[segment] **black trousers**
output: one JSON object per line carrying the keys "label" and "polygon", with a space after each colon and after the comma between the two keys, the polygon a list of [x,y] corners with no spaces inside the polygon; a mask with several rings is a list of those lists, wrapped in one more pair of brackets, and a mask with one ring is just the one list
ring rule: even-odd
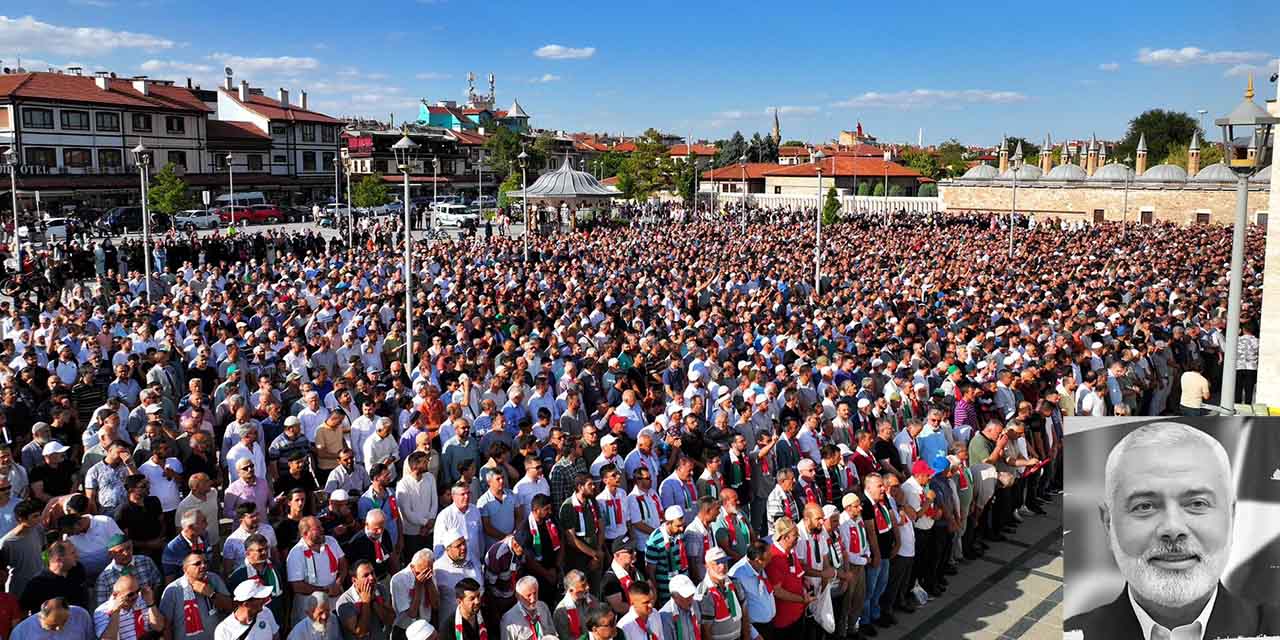
{"label": "black trousers", "polygon": [[935,537],[936,529],[925,529],[915,528],[915,546],[916,554],[912,569],[912,576],[914,580],[919,582],[922,587],[928,591],[933,591],[936,587],[936,574],[934,570],[936,566],[936,550]]}
{"label": "black trousers", "polygon": [[1245,404],[1253,404],[1254,400],[1254,394],[1257,378],[1257,370],[1236,369],[1236,378],[1235,402]]}

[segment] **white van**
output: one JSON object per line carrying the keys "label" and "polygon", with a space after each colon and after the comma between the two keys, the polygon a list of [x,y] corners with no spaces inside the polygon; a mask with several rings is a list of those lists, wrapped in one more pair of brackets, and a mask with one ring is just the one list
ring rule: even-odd
{"label": "white van", "polygon": [[469,211],[466,206],[458,204],[437,204],[433,213],[433,222],[434,226],[457,226],[472,225],[476,224],[478,220],[478,216],[475,212]]}
{"label": "white van", "polygon": [[267,200],[262,192],[236,192],[234,195],[234,203],[232,203],[232,196],[229,194],[220,195],[215,200],[214,207],[220,207],[225,205],[234,204],[244,206],[267,204]]}

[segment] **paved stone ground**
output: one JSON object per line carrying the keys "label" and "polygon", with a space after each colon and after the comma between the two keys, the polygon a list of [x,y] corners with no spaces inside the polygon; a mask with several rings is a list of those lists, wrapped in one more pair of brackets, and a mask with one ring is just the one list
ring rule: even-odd
{"label": "paved stone ground", "polygon": [[1061,640],[1063,621],[1062,501],[1059,497],[1044,506],[1049,515],[1030,517],[1007,543],[993,543],[983,558],[960,565],[960,574],[948,578],[950,585],[947,592],[910,615],[896,613],[898,624],[888,630],[882,629],[876,640],[1020,640]]}

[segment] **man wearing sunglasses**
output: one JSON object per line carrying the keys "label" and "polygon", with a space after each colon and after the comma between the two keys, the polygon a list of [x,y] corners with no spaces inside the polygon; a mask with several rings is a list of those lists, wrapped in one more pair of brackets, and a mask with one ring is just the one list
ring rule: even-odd
{"label": "man wearing sunglasses", "polygon": [[213,640],[215,628],[222,618],[236,607],[224,582],[217,574],[209,572],[207,557],[200,553],[190,553],[183,559],[182,576],[167,586],[160,597],[159,612],[173,624],[172,637],[178,640]]}

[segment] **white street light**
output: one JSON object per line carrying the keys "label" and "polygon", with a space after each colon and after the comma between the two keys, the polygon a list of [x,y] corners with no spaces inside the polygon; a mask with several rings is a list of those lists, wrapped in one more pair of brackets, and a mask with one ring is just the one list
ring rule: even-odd
{"label": "white street light", "polygon": [[151,291],[152,287],[151,274],[151,262],[150,253],[151,243],[149,234],[150,226],[149,221],[148,192],[149,180],[148,171],[151,159],[151,152],[140,142],[131,152],[140,172],[140,187],[142,206],[143,247],[145,292],[148,305],[151,305]]}
{"label": "white street light", "polygon": [[817,178],[817,208],[815,216],[815,264],[814,283],[815,299],[820,293],[821,236],[823,204],[823,193],[822,188],[823,168],[822,163],[826,155],[819,149],[814,157],[816,166]]}
{"label": "white street light", "polygon": [[[1237,175],[1236,202],[1236,214],[1233,231],[1230,271],[1226,342],[1224,349],[1222,380],[1219,404],[1227,409],[1228,413],[1234,413],[1237,353],[1240,323],[1242,288],[1247,219],[1248,180],[1257,169],[1266,165],[1265,156],[1271,145],[1272,130],[1280,119],[1271,115],[1254,102],[1253,78],[1250,74],[1243,101],[1228,115],[1214,121],[1222,129],[1224,161]],[[1242,147],[1235,142],[1242,138],[1247,140]],[[1248,153],[1250,146],[1257,151],[1252,154]]]}
{"label": "white street light", "polygon": [[409,138],[405,129],[401,139],[391,146],[404,180],[404,257],[405,297],[405,312],[406,334],[405,339],[406,355],[405,364],[408,371],[413,371],[414,339],[412,318],[413,310],[412,249],[412,241],[410,229],[410,210],[408,205],[410,197],[410,176],[411,164],[419,145]]}
{"label": "white street light", "polygon": [[521,152],[517,157],[520,165],[522,176],[522,190],[524,222],[523,245],[524,261],[527,269],[529,258],[529,248],[530,216],[528,204],[527,183],[527,175],[526,170],[529,156],[523,148]]}
{"label": "white street light", "polygon": [[[429,221],[438,199],[438,187],[439,161],[437,156],[433,156],[432,160],[433,172],[433,200],[426,214]],[[427,221],[424,221],[423,226],[425,229],[427,226]]]}
{"label": "white street light", "polygon": [[744,230],[747,222],[747,194],[749,190],[746,173],[747,156],[744,152],[740,159],[740,163],[742,174],[742,198],[740,204],[742,208],[742,223]]}
{"label": "white street light", "polygon": [[21,246],[18,229],[19,225],[18,212],[18,205],[16,175],[18,171],[18,155],[15,148],[11,147],[4,152],[5,162],[9,168],[11,179],[11,191],[14,221],[13,232],[13,237],[14,255],[16,263],[16,272],[21,273],[22,269],[21,252]]}
{"label": "white street light", "polygon": [[1014,254],[1014,235],[1016,204],[1017,184],[1017,177],[1023,167],[1023,155],[1021,142],[1019,142],[1012,160],[1012,167],[1011,167],[1013,178],[1012,201],[1011,209],[1009,219],[1009,241],[1008,254],[1011,259]]}
{"label": "white street light", "polygon": [[228,169],[229,183],[230,211],[231,211],[230,226],[234,229],[235,223],[235,208],[234,187],[233,164],[233,155],[229,152],[225,157]]}

